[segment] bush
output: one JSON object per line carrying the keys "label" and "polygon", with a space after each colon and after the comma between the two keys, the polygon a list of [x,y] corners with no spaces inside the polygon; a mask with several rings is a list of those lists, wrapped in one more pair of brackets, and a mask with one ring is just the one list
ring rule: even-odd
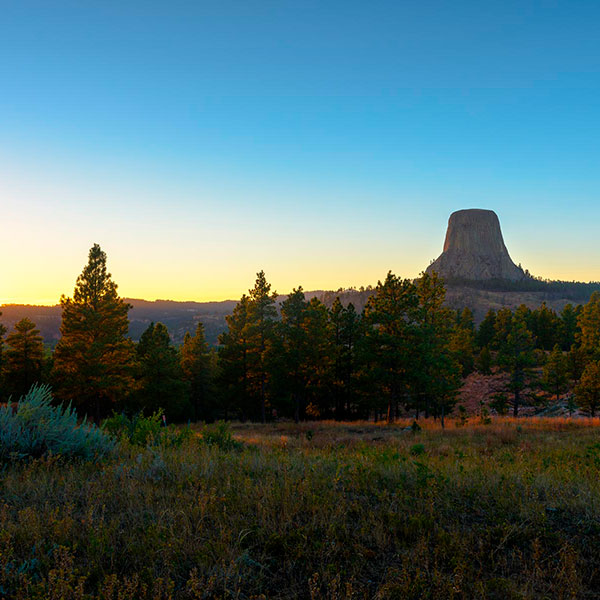
{"label": "bush", "polygon": [[120,414],[114,413],[112,417],[105,420],[103,424],[104,429],[119,439],[124,440],[133,445],[139,446],[158,445],[179,447],[187,439],[192,435],[188,427],[178,430],[172,426],[164,427],[162,423],[163,410],[159,410],[149,416],[144,416],[141,412],[130,417],[122,413]]}
{"label": "bush", "polygon": [[414,456],[424,455],[425,451],[425,447],[423,444],[419,443],[414,445],[410,448],[410,454]]}
{"label": "bush", "polygon": [[93,424],[88,424],[85,418],[79,425],[76,413],[70,406],[53,406],[50,387],[34,385],[29,392],[16,403],[9,403],[0,407],[0,460],[4,460],[51,455],[60,455],[70,457],[79,457],[89,460],[102,457],[110,452],[115,446],[115,440]]}
{"label": "bush", "polygon": [[213,425],[205,427],[202,432],[202,439],[205,444],[212,446],[216,446],[222,450],[238,450],[242,448],[243,444],[235,440],[232,435],[228,424],[222,420]]}
{"label": "bush", "polygon": [[140,413],[134,415],[130,417],[123,413],[119,414],[115,413],[109,418],[104,421],[103,428],[118,439],[126,439],[131,445],[145,446],[159,436],[162,425],[162,411],[159,410],[147,417]]}

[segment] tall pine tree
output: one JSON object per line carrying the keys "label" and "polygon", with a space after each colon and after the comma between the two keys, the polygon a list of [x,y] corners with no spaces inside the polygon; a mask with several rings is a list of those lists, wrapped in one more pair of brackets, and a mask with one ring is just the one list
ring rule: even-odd
{"label": "tall pine tree", "polygon": [[194,336],[186,332],[181,350],[181,365],[184,377],[188,383],[190,392],[190,397],[195,420],[213,420],[214,405],[213,374],[214,369],[212,356],[205,335],[203,323],[199,321]]}
{"label": "tall pine tree", "polygon": [[40,382],[41,378],[44,351],[43,340],[35,324],[29,318],[22,318],[15,326],[15,330],[6,337],[5,368],[6,385],[8,393],[16,397],[26,394],[33,384]]}
{"label": "tall pine tree", "polygon": [[248,296],[244,294],[234,309],[232,314],[226,317],[227,331],[219,336],[219,342],[220,346],[218,350],[219,366],[218,382],[223,394],[224,401],[225,416],[228,417],[231,411],[236,411],[243,422],[252,415],[253,411],[251,400],[249,376],[249,341],[248,336],[249,324],[250,300]]}
{"label": "tall pine tree", "polygon": [[369,374],[374,387],[387,401],[387,421],[392,422],[396,419],[399,403],[405,400],[414,384],[418,347],[418,326],[417,322],[419,302],[415,286],[412,282],[406,279],[402,280],[389,271],[384,282],[378,282],[375,292],[368,300],[365,310],[365,318],[367,325],[367,342],[369,350]]}
{"label": "tall pine tree", "polygon": [[248,323],[247,337],[248,343],[248,379],[252,393],[258,400],[261,423],[266,423],[266,411],[270,370],[269,363],[271,359],[275,333],[274,329],[277,316],[275,301],[277,294],[271,291],[271,285],[267,282],[264,271],[260,271],[257,276],[254,288],[249,290]]}
{"label": "tall pine tree", "polygon": [[62,316],[61,337],[55,349],[53,375],[57,396],[64,401],[70,401],[81,411],[93,416],[97,420],[108,414],[113,407],[131,393],[134,383],[135,352],[133,344],[127,337],[128,329],[128,312],[131,307],[118,296],[117,287],[107,270],[105,254],[96,243],[89,252],[88,262],[76,283],[73,298],[61,296]]}
{"label": "tall pine tree", "polygon": [[162,409],[169,420],[181,421],[190,418],[191,414],[190,405],[177,351],[171,344],[169,333],[166,326],[160,322],[155,324],[151,323],[141,336],[136,348],[137,355],[140,367],[140,375],[137,406],[147,414]]}

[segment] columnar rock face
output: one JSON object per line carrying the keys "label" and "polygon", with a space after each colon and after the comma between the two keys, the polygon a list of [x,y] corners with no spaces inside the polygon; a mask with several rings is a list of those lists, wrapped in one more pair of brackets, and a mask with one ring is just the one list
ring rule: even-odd
{"label": "columnar rock face", "polygon": [[498,217],[493,211],[480,209],[469,209],[455,212],[450,215],[443,253],[427,269],[428,274],[434,271],[446,279],[487,280],[491,279],[520,280],[526,277],[522,269],[514,264],[509,255],[504,243]]}

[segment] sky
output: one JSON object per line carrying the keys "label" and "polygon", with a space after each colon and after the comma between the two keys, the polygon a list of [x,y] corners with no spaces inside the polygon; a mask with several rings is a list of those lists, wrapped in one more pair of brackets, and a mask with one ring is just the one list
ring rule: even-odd
{"label": "sky", "polygon": [[390,270],[403,277],[415,277],[441,253],[448,216],[460,208],[489,208],[498,213],[511,258],[538,276],[570,280],[600,280],[600,35],[600,4],[596,1],[326,1],[261,1],[5,0],[0,18],[0,303],[56,303],[62,293],[70,295],[92,245],[99,242],[123,297],[204,301],[238,298],[253,285],[256,272],[263,269],[275,290],[283,294],[300,285],[309,290],[376,284]]}

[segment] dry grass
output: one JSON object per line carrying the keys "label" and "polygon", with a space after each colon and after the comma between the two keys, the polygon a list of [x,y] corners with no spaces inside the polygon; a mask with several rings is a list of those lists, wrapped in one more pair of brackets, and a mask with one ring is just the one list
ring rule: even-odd
{"label": "dry grass", "polygon": [[50,459],[5,466],[0,476],[0,597],[28,600],[55,599],[106,600],[192,598],[468,599],[597,598],[600,580],[597,558],[600,547],[600,432],[598,420],[507,419],[458,427],[450,422],[444,431],[434,421],[423,422],[419,434],[402,429],[411,423],[391,425],[367,423],[234,424],[234,435],[245,444],[241,451],[218,449],[195,437],[179,448],[145,449],[121,447],[118,458],[96,465]]}

